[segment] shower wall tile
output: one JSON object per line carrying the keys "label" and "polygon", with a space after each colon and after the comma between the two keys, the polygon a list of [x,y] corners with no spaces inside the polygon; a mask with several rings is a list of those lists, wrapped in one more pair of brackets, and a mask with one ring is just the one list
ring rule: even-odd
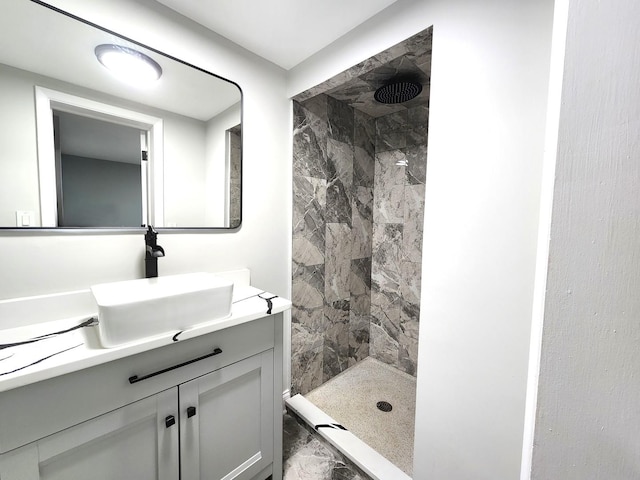
{"label": "shower wall tile", "polygon": [[356,186],[373,187],[373,183],[375,166],[375,155],[370,153],[360,146],[354,146],[354,169],[353,184]]}
{"label": "shower wall tile", "polygon": [[402,186],[406,184],[406,167],[402,164],[407,159],[403,150],[393,150],[376,153],[375,160],[375,168],[374,189],[385,189],[389,186],[394,185]]}
{"label": "shower wall tile", "polygon": [[372,267],[372,290],[376,290],[382,292],[387,292],[400,293],[401,273],[401,264],[403,260],[402,249],[402,237],[404,226],[401,224],[374,224]]}
{"label": "shower wall tile", "polygon": [[427,144],[406,148],[404,151],[407,164],[407,183],[411,185],[426,184],[427,150]]}
{"label": "shower wall tile", "polygon": [[418,362],[418,338],[419,322],[411,320],[403,320],[401,323],[401,331],[399,335],[398,364],[399,369],[411,375],[416,376],[417,374]]}
{"label": "shower wall tile", "polygon": [[353,184],[357,186],[373,187],[375,168],[375,119],[359,111],[355,111],[354,142],[354,171]]}
{"label": "shower wall tile", "polygon": [[404,202],[405,198],[404,185],[388,185],[384,190],[380,189],[376,189],[374,195],[374,213],[373,218],[374,222],[382,224],[387,223],[402,223],[404,220],[404,211],[405,207]]}
{"label": "shower wall tile", "polygon": [[369,342],[370,344],[370,324],[371,320],[369,314],[363,315],[354,314],[353,308],[351,309],[349,323],[349,355],[348,366],[350,367],[354,365],[358,362],[368,357],[370,353]]}
{"label": "shower wall tile", "polygon": [[347,144],[353,147],[354,141],[354,110],[346,104],[331,97],[327,96],[327,113],[329,130],[328,134],[328,138]]}
{"label": "shower wall tile", "polygon": [[304,265],[314,265],[324,263],[325,235],[324,204],[326,204],[326,180],[309,177],[293,177],[293,191],[295,200],[293,208],[293,260]]}
{"label": "shower wall tile", "polygon": [[428,122],[429,108],[428,104],[424,104],[408,109],[407,114],[407,129],[406,127],[407,136],[406,147],[418,146],[425,146],[426,148],[428,137]]}
{"label": "shower wall tile", "polygon": [[[419,310],[421,289],[421,276],[422,264],[419,262],[405,262],[407,261],[401,263],[401,272],[402,284],[400,289],[400,293],[403,299],[405,305],[416,305],[418,314],[419,314]],[[416,315],[416,320],[418,319],[418,315]]]}
{"label": "shower wall tile", "polygon": [[294,117],[293,148],[293,162],[294,176],[303,176],[319,178],[327,178],[326,139],[328,135],[328,122],[296,102],[293,102]]}
{"label": "shower wall tile", "polygon": [[402,246],[405,260],[416,263],[420,263],[422,259],[423,227],[425,202],[425,189],[424,185],[406,185],[404,192],[404,229],[402,242]]}
{"label": "shower wall tile", "polygon": [[314,115],[319,119],[328,122],[327,101],[327,95],[319,95],[314,97],[300,103],[302,107],[310,112]]}
{"label": "shower wall tile", "polygon": [[406,147],[406,135],[407,111],[403,110],[392,114],[376,118],[376,153],[399,149]]}
{"label": "shower wall tile", "polygon": [[292,388],[297,394],[304,390],[308,391],[322,383],[322,352],[324,340],[325,319],[323,307],[316,308],[298,307],[294,305],[292,309],[292,341],[291,361],[292,375]]}
{"label": "shower wall tile", "polygon": [[323,348],[316,350],[306,350],[297,355],[292,354],[292,360],[291,373],[292,377],[291,396],[299,393],[303,395],[320,386],[323,382],[323,368],[322,364],[323,358]]}
{"label": "shower wall tile", "polygon": [[[362,296],[370,298],[372,258],[369,257],[365,258],[351,259],[350,284],[350,291],[352,298]],[[366,310],[362,309],[357,310],[357,313],[363,314],[368,312],[368,306]]]}
{"label": "shower wall tile", "polygon": [[323,359],[323,380],[326,381],[348,368],[349,356],[349,335],[350,305],[348,300],[341,300],[326,305],[324,310],[326,327],[324,338]]}
{"label": "shower wall tile", "polygon": [[352,145],[331,139],[327,139],[327,184],[326,197],[327,201],[326,206],[326,221],[333,223],[343,223],[351,225],[352,206],[351,205],[353,178],[354,158]]}
{"label": "shower wall tile", "polygon": [[373,189],[369,187],[354,187],[354,191],[352,209],[352,234],[353,242],[351,256],[352,259],[370,257],[372,253],[373,215]]}
{"label": "shower wall tile", "polygon": [[376,323],[370,323],[370,339],[369,350],[370,356],[387,364],[393,366],[398,366],[399,352],[399,346],[398,341],[392,338],[385,330],[382,326]]}
{"label": "shower wall tile", "polygon": [[404,192],[406,177],[406,166],[395,164],[404,160],[404,153],[400,150],[394,150],[380,153],[376,155],[374,187],[374,197],[373,220],[375,224],[394,223],[402,223],[404,220]]}
{"label": "shower wall tile", "polygon": [[326,230],[325,274],[324,299],[327,304],[332,304],[339,300],[350,300],[350,295],[351,251],[352,240],[351,237],[351,229],[348,225],[340,223],[327,223]]}

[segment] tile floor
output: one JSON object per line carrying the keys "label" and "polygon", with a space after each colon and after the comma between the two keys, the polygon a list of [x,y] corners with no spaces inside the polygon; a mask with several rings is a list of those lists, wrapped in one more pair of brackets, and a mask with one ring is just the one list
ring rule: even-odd
{"label": "tile floor", "polygon": [[338,452],[316,435],[310,432],[294,416],[286,414],[284,418],[284,435],[283,444],[284,466],[284,480],[369,480],[368,476],[357,470],[355,466],[350,465]]}

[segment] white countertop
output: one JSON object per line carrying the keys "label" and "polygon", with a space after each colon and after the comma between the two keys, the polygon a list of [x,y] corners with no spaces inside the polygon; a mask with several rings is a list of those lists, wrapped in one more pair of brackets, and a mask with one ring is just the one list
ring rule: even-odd
{"label": "white countertop", "polygon": [[[178,331],[158,335],[111,348],[104,348],[100,345],[97,326],[85,327],[48,339],[15,347],[0,349],[0,392],[9,390],[154,349],[265,317],[268,306],[265,298],[273,297],[271,314],[276,314],[287,310],[292,306],[290,301],[253,287],[235,285],[233,295],[233,303],[230,316],[196,325],[181,332],[177,340],[172,339]],[[0,345],[31,339],[37,336],[66,329],[75,326],[93,316],[97,318],[97,306],[95,313],[47,322],[42,322],[8,329],[0,330]],[[14,373],[7,373],[18,368]]]}

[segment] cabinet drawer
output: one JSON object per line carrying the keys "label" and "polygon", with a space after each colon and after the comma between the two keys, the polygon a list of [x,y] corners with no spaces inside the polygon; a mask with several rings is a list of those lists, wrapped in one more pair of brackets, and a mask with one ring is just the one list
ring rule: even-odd
{"label": "cabinet drawer", "polygon": [[[0,394],[0,454],[8,451],[125,405],[193,379],[274,347],[275,322],[282,316],[278,314],[198,337],[132,356],[5,392]],[[192,361],[211,353],[217,348],[221,349],[221,353],[196,361]],[[133,376],[149,378],[131,384],[129,378]]]}

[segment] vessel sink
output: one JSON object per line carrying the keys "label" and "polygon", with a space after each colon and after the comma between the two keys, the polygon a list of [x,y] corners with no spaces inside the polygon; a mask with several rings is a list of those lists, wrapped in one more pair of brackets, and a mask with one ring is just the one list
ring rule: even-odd
{"label": "vessel sink", "polygon": [[176,333],[198,324],[230,316],[233,290],[233,283],[223,278],[210,273],[193,273],[153,278],[107,283],[92,286],[91,290],[98,306],[99,330],[102,346],[108,348],[165,333]]}

